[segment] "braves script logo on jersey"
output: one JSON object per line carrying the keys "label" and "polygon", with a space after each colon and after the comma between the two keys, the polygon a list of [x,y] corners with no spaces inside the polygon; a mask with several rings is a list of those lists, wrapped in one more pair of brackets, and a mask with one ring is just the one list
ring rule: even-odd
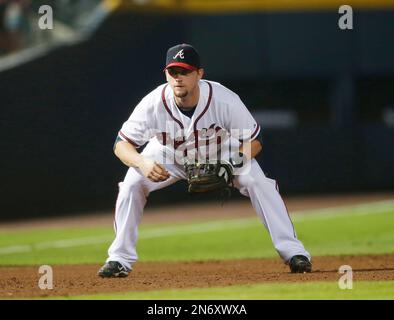
{"label": "braves script logo on jersey", "polygon": [[184,59],[184,49],[181,50],[172,58],[175,59],[179,56],[181,59]]}
{"label": "braves script logo on jersey", "polygon": [[[236,140],[240,141],[239,137],[251,136],[251,130],[245,129],[240,130],[236,129],[227,130],[214,123],[208,127],[186,132],[183,128],[175,131],[156,131],[155,135],[159,143],[167,147],[167,152],[161,153],[161,163],[168,164],[177,164],[182,165],[186,162],[192,163],[196,161],[203,163],[216,163],[218,160],[226,162],[230,162],[230,157],[234,154],[238,154],[239,150],[239,145],[230,144],[230,140]],[[250,162],[239,168],[234,168],[233,175],[243,175],[248,173],[250,169]],[[242,151],[250,153],[251,144],[247,144]],[[169,120],[167,128],[175,123]]]}
{"label": "braves script logo on jersey", "polygon": [[201,128],[193,131],[187,132],[183,129],[171,132],[171,130],[166,132],[162,131],[156,132],[156,137],[161,144],[172,149],[173,154],[171,159],[167,158],[164,163],[183,163],[186,156],[191,161],[197,159],[201,162],[204,161],[214,161],[220,157],[221,151],[223,148],[223,144],[228,141],[232,134],[213,122],[208,128]]}
{"label": "braves script logo on jersey", "polygon": [[203,145],[207,146],[213,143],[219,145],[223,142],[228,135],[227,131],[215,124],[211,124],[209,128],[203,128],[199,130],[196,130],[185,136],[184,130],[180,130],[175,133],[175,136],[172,136],[170,132],[160,132],[157,136],[160,143],[164,145],[171,146],[176,150],[182,145],[185,144],[185,147],[189,148],[194,148]]}

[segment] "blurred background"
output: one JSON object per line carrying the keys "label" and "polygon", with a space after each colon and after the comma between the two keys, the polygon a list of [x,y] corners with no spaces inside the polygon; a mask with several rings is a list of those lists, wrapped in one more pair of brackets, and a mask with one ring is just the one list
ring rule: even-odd
{"label": "blurred background", "polygon": [[[304,0],[300,1],[216,0],[126,0],[122,1],[80,0],[37,1],[31,0],[8,1],[0,0],[0,193],[1,201],[0,220],[110,210],[114,207],[118,181],[122,180],[127,170],[113,154],[112,147],[118,131],[142,97],[165,81],[162,71],[167,48],[179,43],[190,43],[198,49],[202,57],[207,79],[217,81],[238,93],[262,127],[264,150],[257,158],[267,176],[278,180],[283,195],[297,195],[386,191],[394,188],[394,1],[383,0],[369,1]],[[183,182],[150,195],[150,204],[158,206],[190,200]],[[338,9],[343,3],[353,7],[353,30],[340,30]],[[43,5],[50,5],[53,11],[53,29],[40,29],[38,24],[43,15],[38,9]]]}

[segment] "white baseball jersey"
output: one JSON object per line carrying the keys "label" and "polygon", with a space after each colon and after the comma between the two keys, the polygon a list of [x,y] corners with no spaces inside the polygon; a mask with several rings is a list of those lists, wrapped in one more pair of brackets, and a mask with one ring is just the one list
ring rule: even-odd
{"label": "white baseball jersey", "polygon": [[166,148],[168,153],[172,153],[176,150],[189,157],[208,158],[212,159],[225,143],[230,141],[233,146],[236,139],[241,142],[252,140],[257,137],[260,131],[260,127],[250,113],[237,94],[233,92],[219,83],[205,80],[199,80],[200,97],[192,118],[188,117],[181,112],[175,102],[173,91],[168,84],[161,85],[144,97],[134,110],[119,132],[120,139],[127,141],[137,147],[141,146],[154,137]]}

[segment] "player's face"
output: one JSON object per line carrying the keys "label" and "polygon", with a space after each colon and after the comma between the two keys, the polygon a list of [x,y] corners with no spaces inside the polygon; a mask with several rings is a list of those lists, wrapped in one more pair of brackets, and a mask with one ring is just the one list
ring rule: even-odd
{"label": "player's face", "polygon": [[174,92],[174,95],[179,98],[184,98],[195,90],[199,80],[203,77],[203,68],[196,71],[192,71],[181,67],[171,67],[166,70],[166,77],[167,81],[170,85]]}

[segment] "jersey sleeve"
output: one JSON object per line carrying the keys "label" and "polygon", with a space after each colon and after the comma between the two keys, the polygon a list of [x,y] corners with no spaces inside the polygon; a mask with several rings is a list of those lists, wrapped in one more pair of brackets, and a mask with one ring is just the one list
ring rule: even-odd
{"label": "jersey sleeve", "polygon": [[128,142],[137,148],[140,147],[150,140],[154,136],[153,130],[154,129],[152,116],[153,112],[153,105],[148,97],[145,97],[135,108],[129,118],[122,126],[118,134],[117,140],[119,139]]}
{"label": "jersey sleeve", "polygon": [[254,140],[258,137],[261,138],[260,130],[261,131],[260,125],[256,121],[250,112],[239,97],[238,95],[235,95],[233,100],[229,107],[229,128],[231,135],[242,143],[248,141]]}

